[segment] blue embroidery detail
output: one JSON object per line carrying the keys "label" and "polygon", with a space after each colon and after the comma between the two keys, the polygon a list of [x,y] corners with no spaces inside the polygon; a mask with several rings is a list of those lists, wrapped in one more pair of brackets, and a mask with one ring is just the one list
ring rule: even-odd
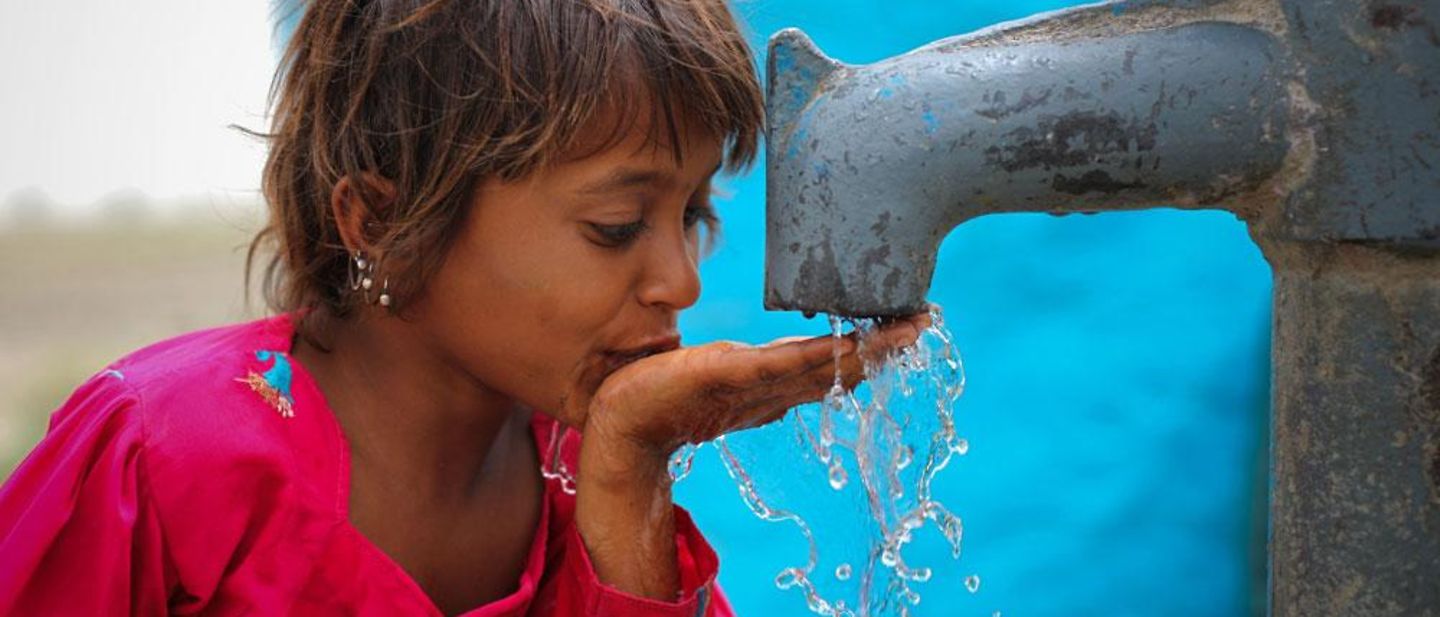
{"label": "blue embroidery detail", "polygon": [[106,376],[113,377],[122,381],[126,380],[125,379],[125,375],[121,372],[117,370],[113,369],[109,369],[103,372]]}
{"label": "blue embroidery detail", "polygon": [[262,350],[256,352],[256,359],[262,362],[273,360],[273,365],[262,374],[251,370],[244,376],[235,380],[246,384],[284,418],[294,417],[294,403],[291,387],[293,375],[290,363],[287,356],[281,352]]}
{"label": "blue embroidery detail", "polygon": [[291,392],[292,376],[292,369],[288,359],[283,353],[265,350],[256,351],[256,360],[265,361],[274,358],[274,364],[261,375],[267,384],[285,398],[293,402],[293,397]]}

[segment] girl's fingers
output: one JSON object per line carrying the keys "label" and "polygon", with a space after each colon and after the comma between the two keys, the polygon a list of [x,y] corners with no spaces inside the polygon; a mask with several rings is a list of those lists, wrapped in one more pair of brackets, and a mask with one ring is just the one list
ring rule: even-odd
{"label": "girl's fingers", "polygon": [[931,321],[927,313],[893,320],[882,324],[877,331],[866,338],[862,347],[862,354],[868,361],[879,361],[893,351],[913,344],[918,340],[922,332],[930,326]]}
{"label": "girl's fingers", "polygon": [[[713,427],[702,439],[709,439],[727,433],[765,425],[780,419],[792,408],[823,399],[833,386],[837,375],[835,360],[832,355],[808,369],[783,379],[749,389],[745,402],[733,408],[739,412],[728,414],[722,426]],[[857,349],[852,348],[839,358],[839,374],[842,387],[847,391],[853,390],[865,377],[865,361]],[[913,343],[919,332],[912,326],[896,325],[868,349],[886,352]]]}
{"label": "girl's fingers", "polygon": [[[765,424],[783,415],[784,411],[797,406],[821,400],[834,385],[835,372],[833,363],[827,363],[770,388],[744,406],[734,421],[738,429]],[[841,359],[841,386],[848,391],[857,385],[863,375],[863,365],[855,354]]]}
{"label": "girl's fingers", "polygon": [[[736,396],[728,401],[736,410],[764,407],[777,400],[785,408],[821,399],[834,383],[837,371],[835,351],[837,340],[831,336],[782,338],[757,347],[739,346],[727,347],[722,370],[713,376]],[[864,379],[864,363],[880,361],[897,349],[913,344],[930,321],[927,313],[889,321],[859,344],[854,333],[838,339],[840,350],[838,371],[841,384],[848,391]]]}
{"label": "girl's fingers", "polygon": [[[774,383],[833,361],[837,340],[830,336],[812,337],[786,337],[755,347],[733,345],[726,348],[730,353],[726,363],[733,372],[731,377],[738,383]],[[876,332],[867,337],[863,345],[857,343],[855,333],[839,338],[841,357],[850,356],[863,348],[865,360],[878,361],[894,350],[915,343],[922,331],[930,325],[930,315],[923,313],[883,323]]]}
{"label": "girl's fingers", "polygon": [[[805,372],[833,360],[833,342],[831,337],[814,337],[783,341],[775,341],[763,346],[738,349],[727,359],[728,379],[737,385],[748,384],[780,383],[792,376]],[[854,344],[842,342],[842,354],[853,350]]]}
{"label": "girl's fingers", "polygon": [[730,431],[744,430],[766,425],[783,418],[785,413],[795,405],[786,405],[783,400],[777,398],[768,400],[746,410],[740,414],[734,427]]}
{"label": "girl's fingers", "polygon": [[735,368],[735,384],[750,392],[757,398],[778,395],[797,404],[818,400],[828,391],[835,381],[837,369],[843,387],[850,390],[863,380],[865,363],[882,361],[897,349],[915,343],[922,329],[928,326],[928,315],[919,320],[905,319],[889,323],[867,337],[863,345],[857,344],[853,334],[840,338],[841,351],[837,368],[834,346],[836,342],[832,337],[799,338],[744,350],[746,354],[735,359],[744,365]]}
{"label": "girl's fingers", "polygon": [[759,347],[766,348],[776,347],[794,343],[801,343],[818,340],[825,337],[790,336],[776,339],[762,345]]}

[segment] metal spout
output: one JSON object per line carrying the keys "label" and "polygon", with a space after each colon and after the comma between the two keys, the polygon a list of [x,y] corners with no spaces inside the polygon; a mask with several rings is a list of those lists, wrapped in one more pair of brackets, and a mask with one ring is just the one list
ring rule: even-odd
{"label": "metal spout", "polygon": [[[1304,64],[1278,1],[1188,2],[1189,8],[1115,3],[1057,12],[949,39],[871,65],[851,66],[826,58],[800,30],[784,30],[771,40],[768,59],[767,224],[765,307],[856,316],[902,314],[923,308],[940,242],[954,226],[986,213],[1028,211],[1062,213],[1154,207],[1225,208],[1254,223],[1301,188],[1315,158],[1311,126],[1316,120],[1304,77],[1334,74]],[[1310,203],[1291,210],[1287,226],[1317,238],[1419,240],[1413,229],[1381,225],[1362,230],[1363,215],[1337,217]],[[1421,215],[1440,229],[1440,214]]]}

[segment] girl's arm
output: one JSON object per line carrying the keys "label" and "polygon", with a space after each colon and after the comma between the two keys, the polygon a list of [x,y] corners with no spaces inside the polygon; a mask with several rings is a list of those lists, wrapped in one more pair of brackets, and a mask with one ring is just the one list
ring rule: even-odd
{"label": "girl's arm", "polygon": [[576,523],[599,579],[629,593],[659,600],[676,600],[680,589],[675,546],[675,520],[667,458],[658,452],[611,440],[587,432],[582,443],[576,503]]}
{"label": "girl's arm", "polygon": [[125,386],[121,374],[107,370],[88,381],[53,415],[49,432],[0,489],[0,611],[0,615],[165,615],[168,598],[163,541],[159,519],[142,471],[145,452],[137,398]]}

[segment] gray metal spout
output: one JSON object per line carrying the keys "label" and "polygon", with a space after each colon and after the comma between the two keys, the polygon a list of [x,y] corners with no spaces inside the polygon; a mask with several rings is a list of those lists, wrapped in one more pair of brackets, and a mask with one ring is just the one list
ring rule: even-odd
{"label": "gray metal spout", "polygon": [[[1048,14],[949,39],[867,66],[848,66],[827,58],[798,30],[781,31],[771,42],[769,58],[766,307],[857,316],[911,312],[923,307],[939,243],[954,226],[985,213],[1027,211],[1065,213],[1152,207],[1225,208],[1256,224],[1271,215],[1270,232],[1317,240],[1387,241],[1440,247],[1440,216],[1424,166],[1440,164],[1440,144],[1414,132],[1437,125],[1432,85],[1426,85],[1439,56],[1423,31],[1398,41],[1387,24],[1439,13],[1434,2],[1388,5],[1377,18],[1357,2],[1241,0],[1228,2],[1104,4]],[[1321,107],[1319,98],[1338,88],[1375,89],[1356,97],[1366,111]],[[1317,153],[1317,130],[1338,147]],[[1313,174],[1317,165],[1337,173],[1327,177]],[[1413,162],[1395,160],[1417,148]],[[1410,177],[1389,178],[1398,168]]]}
{"label": "gray metal spout", "polygon": [[923,309],[939,244],[954,226],[987,213],[1027,211],[1065,213],[1169,206],[1226,209],[1244,220],[1275,272],[1270,609],[1274,615],[1440,615],[1440,0],[1152,0],[1101,4],[1052,13],[944,40],[878,63],[852,67],[827,58],[798,30],[783,31],[771,41],[768,66],[766,307],[854,316],[894,315]]}

